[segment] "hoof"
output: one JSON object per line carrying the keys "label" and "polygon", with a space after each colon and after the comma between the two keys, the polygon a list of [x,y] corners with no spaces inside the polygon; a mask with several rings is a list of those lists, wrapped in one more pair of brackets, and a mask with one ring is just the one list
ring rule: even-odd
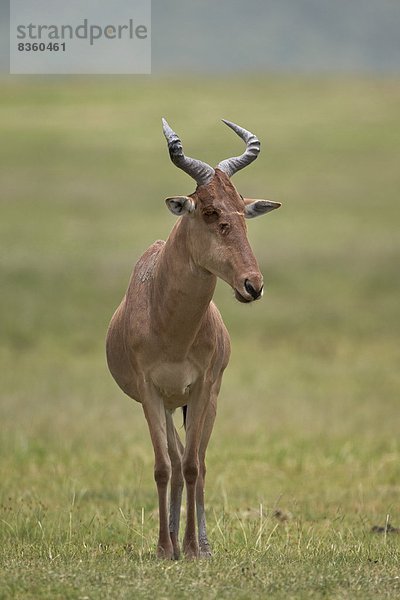
{"label": "hoof", "polygon": [[205,544],[200,546],[199,553],[200,558],[207,558],[207,559],[212,557],[212,552],[210,547],[209,544]]}
{"label": "hoof", "polygon": [[187,544],[184,543],[184,550],[185,558],[190,560],[199,558],[200,555],[199,548],[196,542],[192,542]]}
{"label": "hoof", "polygon": [[174,559],[174,551],[172,547],[172,545],[165,548],[162,546],[158,545],[157,550],[157,558],[165,560],[170,560]]}

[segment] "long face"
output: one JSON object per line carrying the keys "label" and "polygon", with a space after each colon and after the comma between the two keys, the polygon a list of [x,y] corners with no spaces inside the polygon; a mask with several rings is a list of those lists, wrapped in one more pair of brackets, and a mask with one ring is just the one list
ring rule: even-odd
{"label": "long face", "polygon": [[246,200],[238,193],[227,174],[217,169],[211,183],[198,187],[195,193],[188,197],[167,198],[166,202],[171,211],[180,215],[186,215],[189,232],[190,247],[193,260],[198,266],[212,273],[226,282],[234,289],[236,298],[240,301],[247,303],[259,299],[263,292],[263,278],[247,237],[247,230],[245,218],[253,218],[279,207],[279,203],[262,200]]}
{"label": "long face", "polygon": [[237,171],[247,166],[256,159],[260,151],[260,142],[253,133],[229,121],[223,119],[224,123],[238,135],[246,144],[246,150],[242,155],[223,160],[214,169],[206,163],[185,156],[181,141],[177,135],[163,118],[163,131],[168,144],[169,154],[173,163],[195,179],[198,185],[196,192],[189,197],[183,196],[165,199],[168,207],[174,214],[185,217],[189,232],[188,238],[193,261],[200,267],[226,281],[235,291],[236,298],[242,302],[251,302],[261,297],[263,290],[263,279],[248,240],[245,219],[259,216],[279,207],[280,203],[264,200],[246,200],[237,192],[230,179]]}

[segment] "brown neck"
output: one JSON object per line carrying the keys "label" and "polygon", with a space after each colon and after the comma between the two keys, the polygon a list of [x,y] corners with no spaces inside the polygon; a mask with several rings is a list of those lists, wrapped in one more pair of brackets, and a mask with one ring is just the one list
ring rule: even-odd
{"label": "brown neck", "polygon": [[159,256],[154,276],[152,289],[153,299],[152,303],[153,309],[152,322],[160,343],[160,347],[166,351],[172,360],[182,360],[187,354],[199,330],[204,316],[211,301],[215,289],[217,278],[212,274],[197,266],[191,256],[188,242],[189,228],[188,217],[181,217],[171,232]]}

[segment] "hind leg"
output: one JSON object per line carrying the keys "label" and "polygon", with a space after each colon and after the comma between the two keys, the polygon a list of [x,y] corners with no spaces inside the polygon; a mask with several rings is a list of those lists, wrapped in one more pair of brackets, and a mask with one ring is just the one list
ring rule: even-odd
{"label": "hind leg", "polygon": [[175,427],[172,415],[168,410],[166,413],[168,452],[170,457],[172,470],[171,481],[169,520],[169,528],[170,536],[173,547],[173,558],[178,559],[180,555],[179,536],[180,514],[181,510],[182,494],[184,482],[182,472],[182,464],[183,446]]}

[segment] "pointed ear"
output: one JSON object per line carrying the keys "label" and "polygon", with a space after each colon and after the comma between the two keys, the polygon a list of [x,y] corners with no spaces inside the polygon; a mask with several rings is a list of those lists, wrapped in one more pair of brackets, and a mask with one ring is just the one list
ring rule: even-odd
{"label": "pointed ear", "polygon": [[186,196],[179,196],[173,197],[166,198],[165,202],[166,202],[168,209],[174,214],[178,216],[183,216],[184,214],[188,214],[193,212],[195,208],[195,204],[193,200]]}
{"label": "pointed ear", "polygon": [[244,198],[245,206],[245,218],[255,218],[280,207],[281,203],[273,201],[267,200],[255,200]]}

